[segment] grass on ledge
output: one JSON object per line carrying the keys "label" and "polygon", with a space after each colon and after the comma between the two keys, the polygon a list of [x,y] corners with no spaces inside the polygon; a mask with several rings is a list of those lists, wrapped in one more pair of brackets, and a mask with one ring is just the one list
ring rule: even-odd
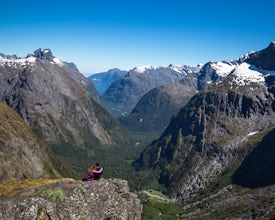
{"label": "grass on ledge", "polygon": [[56,184],[54,183],[60,182],[60,179],[39,179],[37,180],[27,179],[23,181],[13,178],[2,184],[0,184],[0,197],[12,196],[21,191],[22,190],[34,188],[39,187],[45,185]]}

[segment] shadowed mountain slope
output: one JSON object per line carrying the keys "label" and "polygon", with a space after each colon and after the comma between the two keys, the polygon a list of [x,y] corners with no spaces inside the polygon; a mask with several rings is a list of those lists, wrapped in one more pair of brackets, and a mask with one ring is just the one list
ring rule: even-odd
{"label": "shadowed mountain slope", "polygon": [[235,173],[233,177],[233,183],[246,187],[254,188],[266,186],[270,185],[275,184],[275,142],[274,144],[275,136],[275,128],[265,135],[261,142],[257,144],[257,145],[248,155],[242,163]]}
{"label": "shadowed mountain slope", "polygon": [[11,178],[23,179],[28,178],[32,179],[43,178],[51,178],[59,176],[61,171],[64,173],[64,168],[58,159],[53,154],[49,146],[45,142],[38,138],[34,132],[27,126],[22,118],[10,108],[1,102],[0,103],[0,165],[0,182],[4,182]]}

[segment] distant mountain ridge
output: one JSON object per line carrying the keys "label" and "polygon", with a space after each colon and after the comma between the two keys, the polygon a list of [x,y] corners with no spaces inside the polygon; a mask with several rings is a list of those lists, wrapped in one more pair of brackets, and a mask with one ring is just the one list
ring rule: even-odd
{"label": "distant mountain ridge", "polygon": [[192,73],[198,71],[199,67],[181,66],[177,66],[171,65],[167,67],[161,67],[155,68],[151,66],[147,66],[137,67],[129,71],[126,75],[121,77],[117,80],[112,83],[109,88],[105,91],[103,95],[101,96],[107,108],[113,115],[117,117],[129,114],[134,108],[137,103],[141,97],[151,90],[157,87],[175,83],[184,78],[187,74]]}
{"label": "distant mountain ridge", "polygon": [[[270,61],[270,55],[274,49],[274,44],[273,42],[265,49],[258,52],[250,52],[235,60],[214,62],[215,61],[209,62],[202,66],[199,72],[194,74],[189,72],[186,77],[177,83],[175,83],[164,86],[157,87],[141,97],[136,106],[130,114],[125,116],[119,117],[119,121],[128,129],[136,131],[144,131],[148,130],[152,131],[157,130],[163,130],[168,124],[171,117],[175,113],[198,91],[202,90],[211,84],[220,82],[236,70],[239,72],[243,70],[251,74],[250,81],[252,76],[257,78],[253,80],[263,80],[259,74],[258,78],[256,76],[258,72],[265,75],[268,71],[258,67],[260,62],[264,62],[262,66],[266,67],[266,61],[262,58],[267,56]],[[154,67],[147,66],[135,68],[133,69],[143,72]],[[177,66],[170,65],[169,68],[179,72],[183,69]],[[186,80],[193,81],[192,85],[187,83],[183,86],[181,82],[188,81]],[[235,81],[243,81],[240,74],[236,74],[239,75]],[[272,68],[269,63],[268,73],[273,73]],[[179,97],[177,102],[178,104],[172,102],[177,96]]]}
{"label": "distant mountain ridge", "polygon": [[[235,70],[242,71],[248,71],[250,75],[254,75],[250,77],[257,77],[252,73],[259,72],[266,75],[266,70],[257,67],[259,62],[265,62],[262,57],[271,54],[274,47],[274,43],[271,43],[267,48],[259,52],[250,52],[237,59],[228,61],[209,62],[202,66],[199,72],[195,74],[190,72],[186,74],[188,75],[178,83],[174,83],[158,87],[150,91],[140,98],[132,112],[128,115],[119,117],[119,121],[128,129],[136,131],[146,131],[163,130],[168,124],[173,114],[177,112],[196,92],[202,90],[210,84],[220,82],[227,77]],[[143,66],[134,68],[135,71],[142,73],[149,69],[155,69],[150,66]],[[168,67],[180,73],[182,71],[182,67],[171,65]],[[193,81],[192,85],[191,87],[190,83],[183,86],[182,82],[186,81],[188,79]],[[172,102],[178,95],[179,99],[178,104]],[[269,65],[270,69],[267,71],[272,72],[272,66]],[[236,80],[243,81],[239,76]],[[249,62],[250,66],[244,64]],[[261,79],[257,78],[256,81]]]}
{"label": "distant mountain ridge", "polygon": [[111,69],[106,72],[105,72],[94,74],[88,77],[88,79],[92,81],[99,95],[102,95],[112,83],[120,77],[126,75],[127,73],[127,71],[119,70],[121,69],[113,68],[115,69]]}
{"label": "distant mountain ridge", "polygon": [[118,119],[124,127],[130,130],[135,131],[162,131],[168,125],[171,118],[176,112],[188,102],[197,91],[197,78],[196,74],[190,74],[178,82],[164,86],[157,87],[148,92],[142,97],[141,97],[136,106],[130,114],[126,116],[119,117]]}

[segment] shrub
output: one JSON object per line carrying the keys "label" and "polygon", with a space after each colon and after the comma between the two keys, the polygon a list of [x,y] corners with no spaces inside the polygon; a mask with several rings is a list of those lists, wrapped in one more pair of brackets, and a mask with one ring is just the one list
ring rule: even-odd
{"label": "shrub", "polygon": [[62,201],[65,199],[66,195],[66,194],[62,188],[61,187],[57,187],[53,189],[49,189],[42,192],[43,195],[50,199],[54,201],[56,201],[57,197],[58,198]]}

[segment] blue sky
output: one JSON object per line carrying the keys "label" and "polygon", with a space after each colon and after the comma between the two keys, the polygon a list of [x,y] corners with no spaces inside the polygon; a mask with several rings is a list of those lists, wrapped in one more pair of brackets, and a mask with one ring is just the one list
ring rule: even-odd
{"label": "blue sky", "polygon": [[115,67],[125,70],[141,65],[164,66],[171,64],[182,65],[182,64],[193,65],[210,61],[217,61],[237,58],[248,51],[264,49],[271,41],[275,41],[275,18],[274,14],[275,0],[263,0],[259,1],[249,0],[210,0],[206,1],[190,0],[89,0],[66,1],[52,0],[43,1],[23,0],[6,1],[2,0],[0,6],[0,52],[6,54],[16,54],[20,56],[25,56],[39,48],[50,48],[55,56],[65,61],[74,62],[82,73],[99,73]]}

